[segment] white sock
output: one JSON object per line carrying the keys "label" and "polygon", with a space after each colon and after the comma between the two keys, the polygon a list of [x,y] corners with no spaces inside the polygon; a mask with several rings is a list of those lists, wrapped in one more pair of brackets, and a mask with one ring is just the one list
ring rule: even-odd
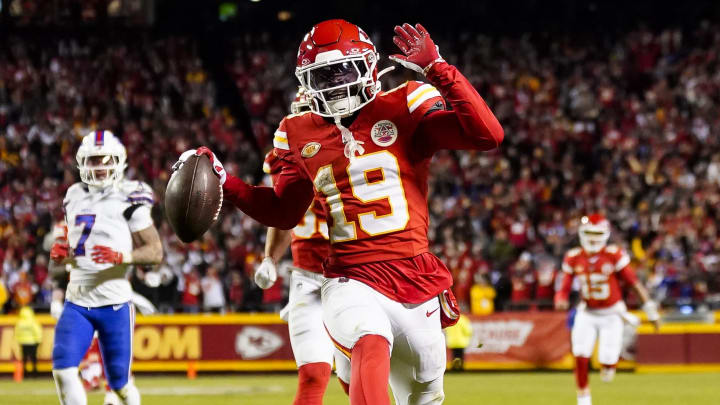
{"label": "white sock", "polygon": [[140,405],[141,403],[139,391],[132,381],[129,381],[124,387],[120,389],[115,391],[119,398],[124,405]]}
{"label": "white sock", "polygon": [[591,397],[590,394],[588,394],[586,395],[578,396],[577,399],[577,405],[592,405]]}
{"label": "white sock", "polygon": [[78,374],[78,367],[72,367],[52,371],[61,405],[87,405],[87,397],[82,383]]}

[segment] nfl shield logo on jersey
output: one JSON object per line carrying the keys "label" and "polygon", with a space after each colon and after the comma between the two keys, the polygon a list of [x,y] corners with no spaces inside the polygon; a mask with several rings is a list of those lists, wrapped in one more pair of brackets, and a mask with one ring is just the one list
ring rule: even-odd
{"label": "nfl shield logo on jersey", "polygon": [[387,147],[391,145],[396,141],[398,134],[397,128],[394,123],[388,120],[382,120],[375,123],[372,128],[371,133],[371,137],[373,142],[377,145],[383,147]]}

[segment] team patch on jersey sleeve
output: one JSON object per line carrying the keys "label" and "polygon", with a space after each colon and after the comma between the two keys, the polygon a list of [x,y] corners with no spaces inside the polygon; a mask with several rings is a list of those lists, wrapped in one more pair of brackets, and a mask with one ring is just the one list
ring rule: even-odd
{"label": "team patch on jersey sleeve", "polygon": [[276,148],[284,150],[289,150],[289,145],[287,135],[287,133],[283,131],[277,130],[274,135],[273,142],[273,146]]}
{"label": "team patch on jersey sleeve", "polygon": [[411,114],[422,105],[426,101],[436,97],[442,97],[435,87],[429,84],[423,84],[411,92],[407,96],[407,103],[408,109]]}

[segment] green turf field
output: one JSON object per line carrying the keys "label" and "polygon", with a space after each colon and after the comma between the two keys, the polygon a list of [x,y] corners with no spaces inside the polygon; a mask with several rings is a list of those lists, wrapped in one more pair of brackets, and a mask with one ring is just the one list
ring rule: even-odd
{"label": "green turf field", "polygon": [[[254,405],[290,405],[294,392],[295,376],[289,375],[267,375],[201,376],[194,380],[188,380],[183,377],[137,377],[137,383],[143,396],[143,405],[222,405],[231,404]],[[572,373],[521,373],[485,373],[447,374],[445,383],[446,405],[575,405]],[[661,405],[720,404],[720,373],[686,374],[640,374],[620,373],[612,384],[602,384],[596,374],[591,375],[591,384],[593,388],[593,403],[600,405],[618,404],[647,405]],[[49,376],[44,378],[16,383],[8,379],[0,379],[0,405],[58,404],[54,386]],[[325,405],[347,404],[347,400],[338,383],[333,378],[325,398]],[[103,397],[99,394],[91,394],[87,405],[100,405]]]}

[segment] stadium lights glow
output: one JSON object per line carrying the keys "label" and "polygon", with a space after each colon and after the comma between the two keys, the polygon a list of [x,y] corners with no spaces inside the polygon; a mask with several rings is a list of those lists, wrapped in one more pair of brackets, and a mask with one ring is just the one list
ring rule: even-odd
{"label": "stadium lights glow", "polygon": [[252,2],[259,2],[262,0],[249,0]]}
{"label": "stadium lights glow", "polygon": [[284,10],[282,10],[278,12],[277,17],[279,21],[287,21],[291,19],[292,18],[292,14],[290,11]]}

